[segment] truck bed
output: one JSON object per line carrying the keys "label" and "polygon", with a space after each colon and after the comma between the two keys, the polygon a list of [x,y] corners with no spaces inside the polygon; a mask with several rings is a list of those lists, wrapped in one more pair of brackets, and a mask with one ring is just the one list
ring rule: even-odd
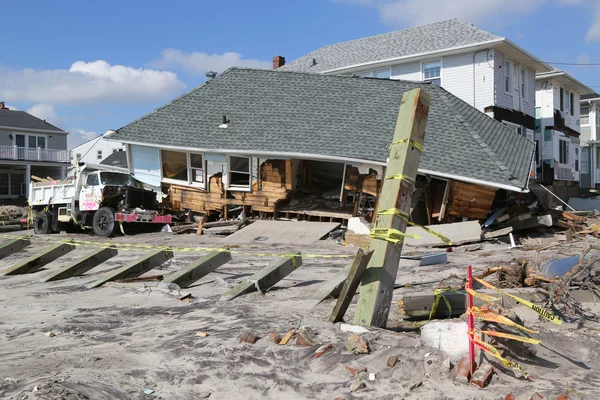
{"label": "truck bed", "polygon": [[76,194],[76,190],[75,181],[72,179],[68,179],[64,181],[42,182],[32,182],[30,187],[29,202],[30,206],[43,205],[48,205],[52,200],[52,203],[70,203],[72,199]]}

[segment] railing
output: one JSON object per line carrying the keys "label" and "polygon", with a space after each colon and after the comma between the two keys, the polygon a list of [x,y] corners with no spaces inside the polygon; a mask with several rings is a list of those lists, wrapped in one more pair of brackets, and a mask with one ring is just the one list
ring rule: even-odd
{"label": "railing", "polygon": [[569,168],[560,167],[555,165],[555,172],[556,178],[554,179],[561,180],[566,180],[570,181],[574,180],[574,177],[571,169]]}
{"label": "railing", "polygon": [[40,148],[29,148],[13,146],[0,146],[0,159],[9,160],[38,161],[48,162],[67,163],[71,163],[71,151],[69,150],[46,149]]}

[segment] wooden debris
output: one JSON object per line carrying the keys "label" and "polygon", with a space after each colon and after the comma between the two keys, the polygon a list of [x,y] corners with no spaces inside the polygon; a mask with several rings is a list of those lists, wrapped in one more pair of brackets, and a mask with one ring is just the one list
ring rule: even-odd
{"label": "wooden debris", "polygon": [[501,229],[500,229],[493,231],[487,232],[483,234],[483,238],[486,239],[491,239],[505,236],[513,232],[513,226]]}
{"label": "wooden debris", "polygon": [[573,240],[573,232],[572,228],[567,230],[559,233],[555,233],[555,238],[560,242],[572,242]]}
{"label": "wooden debris", "polygon": [[252,344],[253,344],[258,340],[258,336],[253,332],[249,330],[245,329],[246,330],[243,330],[239,338],[241,343],[242,342],[246,342]]}
{"label": "wooden debris", "polygon": [[198,331],[200,332],[196,332],[195,336],[200,337],[207,337],[208,335],[208,333],[204,331]]}
{"label": "wooden debris", "polygon": [[68,278],[70,277],[82,275],[100,264],[117,255],[118,251],[114,248],[100,248],[102,249],[95,250],[81,258],[64,266],[56,271],[54,271],[45,278],[44,282],[54,281]]}
{"label": "wooden debris", "polygon": [[[409,213],[414,187],[411,181],[415,181],[421,153],[410,145],[398,143],[401,141],[420,143],[424,142],[426,124],[429,111],[430,96],[420,88],[404,93],[395,129],[393,143],[397,143],[391,147],[390,155],[386,173],[388,177],[406,176],[402,179],[385,179],[379,200],[379,210],[398,209],[405,213]],[[374,251],[363,279],[354,320],[354,324],[382,327],[386,326],[391,305],[393,291],[402,248],[402,241],[395,244],[387,240],[376,239],[371,241],[370,249]],[[393,229],[404,233],[406,229],[406,221],[396,215],[378,215],[376,223],[376,229]]]}
{"label": "wooden debris", "polygon": [[227,262],[231,261],[231,253],[226,250],[217,250],[199,258],[180,270],[170,274],[163,280],[167,283],[174,283],[178,285],[182,288],[188,288],[194,283],[215,270]]}
{"label": "wooden debris", "polygon": [[327,344],[320,347],[316,350],[314,358],[318,358],[326,352],[333,349],[333,347],[331,344]]}
{"label": "wooden debris", "polygon": [[18,252],[29,246],[32,243],[28,240],[24,239],[15,239],[11,240],[8,240],[4,242],[0,243],[0,259],[4,258],[10,255]]}
{"label": "wooden debris", "polygon": [[387,366],[391,368],[394,368],[398,360],[398,356],[390,356],[387,362]]}
{"label": "wooden debris", "polygon": [[270,332],[267,336],[267,340],[274,343],[275,344],[280,344],[280,343],[282,340],[281,336],[278,333],[274,332]]}
{"label": "wooden debris", "polygon": [[291,329],[286,333],[279,343],[281,345],[286,345],[294,336],[296,331],[295,329]]}
{"label": "wooden debris", "polygon": [[582,216],[579,216],[573,213],[568,211],[564,211],[562,214],[563,217],[571,221],[582,223],[586,221],[586,218]]}
{"label": "wooden debris", "polygon": [[13,275],[29,273],[36,271],[65,254],[75,249],[74,245],[63,243],[52,245],[47,247],[40,252],[23,260],[16,263],[6,270],[2,275]]}
{"label": "wooden debris", "polygon": [[370,259],[373,253],[371,250],[367,254],[361,249],[359,249],[353,263],[336,304],[330,316],[329,321],[335,323],[343,320],[344,315],[346,312],[365,272]]}

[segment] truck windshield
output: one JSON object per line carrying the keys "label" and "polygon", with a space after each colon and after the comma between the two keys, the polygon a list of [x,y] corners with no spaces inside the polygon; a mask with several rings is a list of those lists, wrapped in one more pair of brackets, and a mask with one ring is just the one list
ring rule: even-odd
{"label": "truck windshield", "polygon": [[142,183],[135,179],[133,176],[126,174],[114,172],[101,172],[100,175],[102,185],[125,186],[129,186],[139,188],[143,188]]}

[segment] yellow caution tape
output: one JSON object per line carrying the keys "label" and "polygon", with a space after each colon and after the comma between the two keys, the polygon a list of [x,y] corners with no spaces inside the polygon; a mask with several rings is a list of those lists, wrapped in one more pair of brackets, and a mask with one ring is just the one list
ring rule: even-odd
{"label": "yellow caution tape", "polygon": [[533,330],[529,329],[513,321],[506,317],[499,314],[492,310],[487,309],[483,310],[473,306],[472,312],[475,318],[485,320],[490,322],[494,322],[506,325],[525,332],[535,334],[540,332]]}
{"label": "yellow caution tape", "polygon": [[438,305],[441,298],[444,301],[448,309],[449,313],[448,318],[450,318],[451,314],[451,305],[449,301],[442,293],[449,292],[453,292],[460,293],[458,290],[450,288],[442,288],[434,290],[435,298],[429,316],[429,320],[433,319],[437,311]]}
{"label": "yellow caution tape", "polygon": [[444,243],[448,245],[452,245],[451,240],[444,236],[425,226],[422,226],[413,222],[409,220],[410,215],[409,217],[408,213],[396,208],[392,208],[390,209],[381,211],[376,214],[379,215],[394,215],[402,219],[408,223],[406,224],[422,229],[428,233],[440,239]]}
{"label": "yellow caution tape", "polygon": [[381,240],[385,240],[394,244],[396,244],[403,241],[405,237],[416,239],[421,239],[421,236],[412,234],[407,234],[396,229],[388,228],[375,228],[370,230],[370,234],[371,238]]}
{"label": "yellow caution tape", "polygon": [[402,143],[408,144],[421,151],[423,150],[423,145],[411,139],[404,139],[396,141],[395,141],[391,143],[389,147],[391,151],[392,146],[396,144],[404,144]]}
{"label": "yellow caution tape", "polygon": [[495,305],[495,302],[501,300],[501,298],[498,298],[484,294],[475,291],[467,287],[465,289],[467,293],[484,301],[489,304]]}
{"label": "yellow caution tape", "polygon": [[393,175],[385,177],[385,180],[403,180],[414,186],[415,184],[416,186],[416,181],[415,179],[403,174],[396,174],[394,175]]}
{"label": "yellow caution tape", "polygon": [[499,337],[522,342],[533,344],[537,344],[541,343],[541,340],[526,337],[522,336],[514,335],[502,332],[494,331],[487,331],[489,330],[479,331],[479,330],[475,332],[477,332],[489,335],[490,336]]}
{"label": "yellow caution tape", "polygon": [[525,378],[528,379],[528,373],[517,363],[503,358],[499,351],[495,347],[490,344],[486,343],[474,338],[469,337],[469,339],[473,341],[473,343],[486,352],[492,355],[496,358],[501,361],[503,365],[516,370],[520,370]]}
{"label": "yellow caution tape", "polygon": [[524,299],[518,297],[514,295],[508,293],[498,288],[483,280],[478,278],[473,278],[478,282],[490,289],[493,289],[506,296],[510,297],[533,310],[541,316],[546,319],[558,325],[562,324],[562,321],[555,315],[549,311],[534,304]]}

